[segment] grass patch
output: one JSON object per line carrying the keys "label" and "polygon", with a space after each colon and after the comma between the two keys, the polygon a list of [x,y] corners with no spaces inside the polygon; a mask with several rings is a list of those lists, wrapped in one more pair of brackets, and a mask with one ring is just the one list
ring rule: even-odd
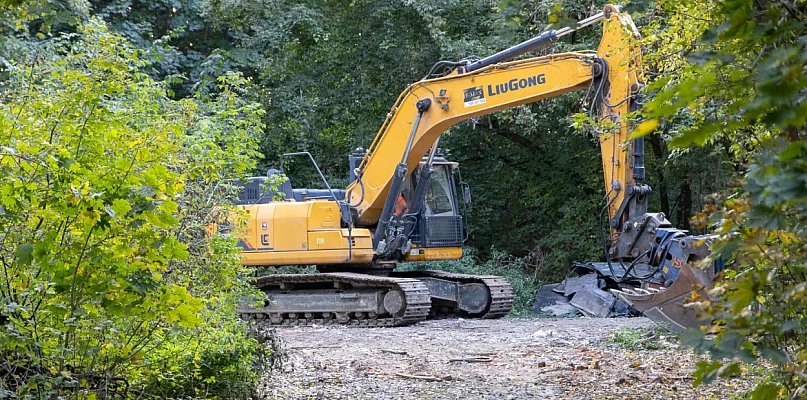
{"label": "grass patch", "polygon": [[316,266],[310,265],[312,266],[285,265],[287,266],[281,266],[257,267],[253,268],[252,275],[254,277],[259,277],[267,275],[286,274],[312,274],[318,272]]}
{"label": "grass patch", "polygon": [[604,343],[608,347],[634,351],[643,350],[658,350],[670,348],[673,344],[669,341],[674,337],[664,327],[656,326],[648,328],[626,328],[613,332],[611,337]]}

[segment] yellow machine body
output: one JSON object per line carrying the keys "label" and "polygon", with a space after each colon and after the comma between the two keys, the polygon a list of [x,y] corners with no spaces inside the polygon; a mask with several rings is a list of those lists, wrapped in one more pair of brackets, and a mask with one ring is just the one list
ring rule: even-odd
{"label": "yellow machine body", "polygon": [[[239,236],[239,243],[244,264],[251,266],[266,266],[328,264],[365,264],[373,261],[373,252],[371,236],[369,229],[354,228],[350,232],[345,228],[340,228],[340,219],[339,208],[336,202],[328,200],[298,201],[286,201],[242,206],[249,217]],[[406,256],[405,261],[429,261],[459,259],[462,255],[462,248],[414,248]]]}
{"label": "yellow machine body", "polygon": [[301,202],[287,201],[242,206],[248,215],[248,221],[240,238],[239,244],[242,248],[243,264],[252,266],[275,265],[342,264],[359,264],[371,262],[373,257],[372,243],[369,229],[353,229],[351,233],[346,229],[340,227],[340,216],[338,204],[327,199]]}

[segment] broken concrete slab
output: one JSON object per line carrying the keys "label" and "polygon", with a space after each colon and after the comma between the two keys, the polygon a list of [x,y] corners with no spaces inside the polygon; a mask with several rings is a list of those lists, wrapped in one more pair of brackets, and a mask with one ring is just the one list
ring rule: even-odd
{"label": "broken concrete slab", "polygon": [[600,317],[607,317],[614,305],[617,299],[615,296],[596,287],[596,283],[593,285],[589,285],[581,287],[574,296],[570,302],[570,304],[580,310],[586,315]]}
{"label": "broken concrete slab", "polygon": [[568,304],[570,300],[562,294],[554,292],[559,284],[545,284],[540,287],[536,295],[535,301],[531,310],[535,313],[540,313],[543,307],[554,305],[555,303]]}
{"label": "broken concrete slab", "polygon": [[[617,262],[611,262],[610,266],[605,262],[592,262],[586,263],[574,262],[571,269],[575,273],[581,275],[589,273],[595,273],[611,280],[612,284],[616,284],[620,277],[625,276],[626,266]],[[626,276],[626,281],[630,281],[635,283],[640,281],[634,276],[648,276],[653,274],[659,268],[643,263],[639,263],[634,266],[631,275]],[[649,278],[650,282],[659,283],[660,274]]]}
{"label": "broken concrete slab", "polygon": [[575,277],[566,278],[564,282],[565,284],[565,288],[564,295],[568,297],[576,293],[583,287],[590,286],[596,288],[598,287],[598,276],[595,274],[587,274]]}
{"label": "broken concrete slab", "polygon": [[543,313],[558,317],[572,317],[577,316],[581,313],[577,308],[568,303],[556,303],[556,304],[544,307],[539,310]]}
{"label": "broken concrete slab", "polygon": [[565,292],[565,278],[564,281],[561,282],[555,285],[556,286],[552,289],[554,293],[564,294]]}

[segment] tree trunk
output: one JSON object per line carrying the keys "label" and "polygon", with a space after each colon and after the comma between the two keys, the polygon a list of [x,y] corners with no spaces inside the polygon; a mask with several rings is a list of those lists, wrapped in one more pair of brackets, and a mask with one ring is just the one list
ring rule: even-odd
{"label": "tree trunk", "polygon": [[681,188],[679,202],[677,224],[679,228],[686,230],[690,230],[690,219],[692,215],[692,192],[691,187],[688,181],[683,181],[681,184]]}
{"label": "tree trunk", "polygon": [[[664,173],[663,168],[655,168],[655,172],[659,183],[659,191],[661,207],[661,211],[667,216],[670,217],[670,212],[669,195]],[[659,163],[661,163],[663,159],[665,151],[665,147],[661,135],[649,135],[647,138],[650,144],[654,154]]]}

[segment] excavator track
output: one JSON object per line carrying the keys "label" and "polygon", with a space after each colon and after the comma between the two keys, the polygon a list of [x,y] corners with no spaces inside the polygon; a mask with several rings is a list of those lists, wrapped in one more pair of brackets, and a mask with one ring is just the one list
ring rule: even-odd
{"label": "excavator track", "polygon": [[430,318],[449,318],[454,316],[468,318],[494,319],[506,316],[512,308],[514,297],[514,292],[512,287],[503,277],[488,275],[481,276],[430,270],[428,271],[396,272],[392,276],[397,276],[416,279],[431,278],[454,282],[464,285],[473,284],[483,284],[489,296],[487,304],[479,307],[485,311],[476,313],[463,311],[455,304],[451,304],[435,299],[430,316]]}
{"label": "excavator track", "polygon": [[[431,303],[428,287],[416,279],[376,276],[353,273],[324,273],[303,275],[291,274],[268,275],[254,280],[253,284],[266,294],[263,307],[244,307],[238,311],[244,319],[275,326],[334,325],[342,325],[352,327],[384,327],[403,326],[415,324],[426,319],[429,314]],[[315,298],[325,298],[332,301],[320,302],[319,306],[302,305],[295,308],[295,304],[300,304]],[[295,303],[295,297],[304,301]]]}

